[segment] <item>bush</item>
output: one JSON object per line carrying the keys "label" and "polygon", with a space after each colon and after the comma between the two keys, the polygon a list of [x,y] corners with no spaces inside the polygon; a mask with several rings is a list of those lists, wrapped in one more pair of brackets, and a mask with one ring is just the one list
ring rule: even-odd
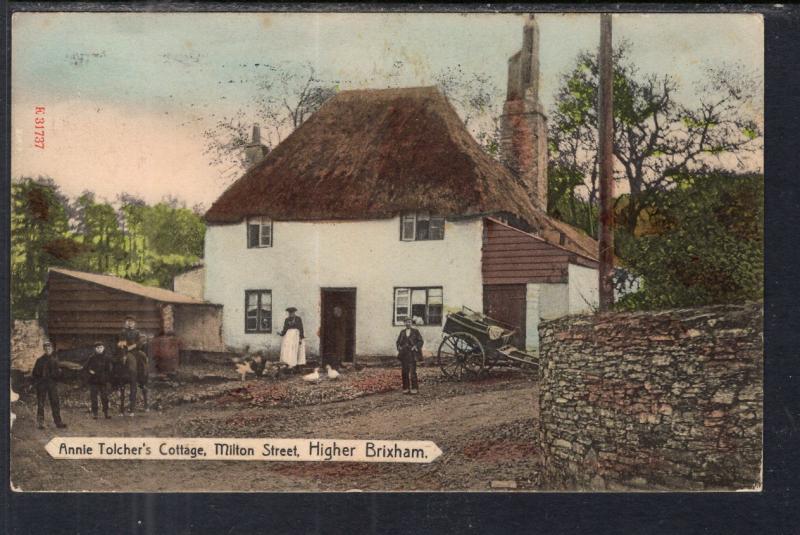
{"label": "bush", "polygon": [[743,175],[715,172],[704,174],[678,177],[676,187],[654,197],[650,209],[654,231],[649,235],[619,240],[627,270],[641,281],[640,290],[621,298],[617,306],[622,309],[644,309],[694,306],[762,299],[763,295],[763,190],[763,175]]}

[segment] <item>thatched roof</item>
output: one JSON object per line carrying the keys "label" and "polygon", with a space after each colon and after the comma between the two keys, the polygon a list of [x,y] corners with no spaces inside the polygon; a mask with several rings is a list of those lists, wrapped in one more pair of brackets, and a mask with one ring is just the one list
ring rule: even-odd
{"label": "thatched roof", "polygon": [[434,87],[343,91],[333,97],[271,152],[225,191],[204,215],[209,224],[235,224],[250,216],[267,216],[277,220],[322,220],[387,218],[409,211],[427,210],[449,217],[475,216],[507,213],[527,221],[532,229],[558,231],[546,215],[534,208],[524,188],[506,167],[486,154],[472,137],[444,95]]}

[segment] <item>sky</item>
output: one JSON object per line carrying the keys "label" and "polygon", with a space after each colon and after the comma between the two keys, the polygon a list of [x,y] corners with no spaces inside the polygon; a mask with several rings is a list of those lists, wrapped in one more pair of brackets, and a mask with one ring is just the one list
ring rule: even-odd
{"label": "sky", "polygon": [[[221,118],[246,108],[256,97],[256,81],[267,73],[267,65],[312,65],[320,78],[339,81],[340,89],[433,85],[433,75],[449,67],[487,76],[498,88],[497,100],[504,99],[508,58],[521,47],[523,15],[516,14],[146,13],[14,13],[12,20],[12,177],[45,175],[53,178],[69,196],[89,189],[111,201],[122,191],[155,202],[167,195],[208,207],[230,182],[229,169],[211,165],[203,132]],[[624,14],[613,16],[614,44],[624,39],[631,45],[631,59],[643,73],[671,74],[680,84],[679,101],[691,105],[701,97],[695,89],[707,65],[736,62],[763,81],[763,20],[759,14]],[[537,14],[541,38],[541,101],[548,112],[561,76],[568,71],[580,50],[596,50],[599,39],[599,15],[590,14]],[[34,119],[44,115],[45,149],[34,146]]]}

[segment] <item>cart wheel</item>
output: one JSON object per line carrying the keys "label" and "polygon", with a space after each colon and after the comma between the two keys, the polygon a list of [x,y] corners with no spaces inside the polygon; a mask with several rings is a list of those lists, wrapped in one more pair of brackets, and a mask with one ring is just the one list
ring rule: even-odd
{"label": "cart wheel", "polygon": [[459,380],[478,377],[485,365],[485,352],[479,341],[474,335],[464,332],[458,332],[446,336],[440,344],[437,360],[444,376],[448,378]]}

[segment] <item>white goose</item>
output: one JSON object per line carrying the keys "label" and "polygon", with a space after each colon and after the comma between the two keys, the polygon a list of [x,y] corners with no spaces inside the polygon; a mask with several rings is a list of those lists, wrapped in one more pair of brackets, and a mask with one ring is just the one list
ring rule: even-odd
{"label": "white goose", "polygon": [[320,379],[319,368],[315,368],[313,372],[303,376],[301,380],[308,382],[319,382]]}
{"label": "white goose", "polygon": [[340,374],[337,370],[333,369],[330,365],[326,365],[327,375],[328,379],[335,380],[339,378]]}

